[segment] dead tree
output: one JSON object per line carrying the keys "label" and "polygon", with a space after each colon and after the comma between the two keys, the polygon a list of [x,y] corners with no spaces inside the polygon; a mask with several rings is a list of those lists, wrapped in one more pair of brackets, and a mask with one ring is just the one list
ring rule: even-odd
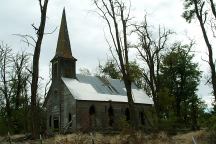
{"label": "dead tree", "polygon": [[110,50],[122,74],[123,79],[127,93],[128,102],[130,114],[130,119],[131,125],[133,128],[137,128],[138,122],[138,120],[135,108],[134,101],[132,94],[132,89],[131,87],[132,83],[131,72],[129,66],[129,52],[128,33],[128,29],[130,18],[130,8],[131,7],[127,8],[125,3],[119,0],[94,0],[94,3],[98,10],[98,14],[105,20],[108,26],[109,32],[109,33],[111,37],[112,44],[107,41],[110,48]]}
{"label": "dead tree", "polygon": [[[215,5],[213,0],[209,0],[210,8],[210,10],[209,10],[205,0],[185,0],[184,6],[185,8],[185,12],[184,10],[183,16],[186,20],[186,21],[190,23],[194,18],[198,20],[200,25],[200,26],[203,36],[205,42],[208,50],[208,59],[207,61],[210,67],[211,75],[211,82],[213,90],[213,94],[216,101],[216,73],[213,53],[212,44],[210,40],[211,38],[208,34],[208,30],[207,28],[208,24],[207,22],[210,18],[211,20],[211,15],[213,15],[213,19],[214,20],[210,21],[211,25],[215,25],[216,20],[215,22],[216,14]],[[212,29],[214,35],[215,30],[216,29]]]}
{"label": "dead tree", "polygon": [[24,53],[15,55],[10,48],[6,45],[2,43],[0,46],[0,101],[1,99],[3,103],[1,106],[1,111],[5,111],[5,113],[3,113],[8,130],[9,131],[16,129],[16,122],[20,120],[18,119],[17,118],[16,111],[18,112],[24,102],[22,101],[23,99],[25,89],[26,90],[25,94],[27,97],[27,87],[26,82],[29,78],[29,74],[26,70],[26,69],[28,62],[28,56]]}
{"label": "dead tree", "polygon": [[44,2],[40,1],[42,0],[37,0],[39,1],[41,15],[40,24],[38,28],[36,26],[32,25],[35,30],[37,35],[37,39],[35,41],[35,46],[33,58],[33,67],[32,74],[31,91],[31,127],[32,137],[35,138],[39,135],[38,130],[39,127],[37,121],[38,116],[37,115],[37,92],[38,86],[39,68],[39,62],[41,47],[42,41],[43,39],[46,22],[47,7],[48,5],[49,0],[44,0]]}
{"label": "dead tree", "polygon": [[156,111],[159,117],[160,113],[159,108],[159,99],[158,95],[160,88],[159,74],[160,70],[161,56],[165,48],[168,38],[172,33],[171,31],[164,28],[163,29],[159,26],[157,38],[154,38],[151,33],[149,25],[148,25],[146,16],[145,15],[145,19],[141,24],[137,25],[134,25],[134,29],[133,32],[135,32],[138,37],[139,41],[135,46],[138,52],[138,54],[142,61],[144,66],[143,70],[143,74],[144,82],[148,90],[150,90],[150,96],[152,96],[156,110]]}
{"label": "dead tree", "polygon": [[11,49],[6,45],[2,44],[1,46],[0,69],[0,91],[3,95],[4,96],[0,99],[4,99],[5,102],[5,106],[7,125],[9,131],[11,127],[11,99],[14,85],[11,85],[12,81],[12,75],[10,70],[12,69],[12,56]]}
{"label": "dead tree", "polygon": [[[39,136],[38,130],[39,126],[38,127],[38,122],[37,118],[40,118],[38,117],[37,108],[37,94],[38,88],[39,70],[39,63],[41,48],[43,38],[44,34],[50,34],[54,32],[55,30],[53,32],[49,33],[44,33],[45,29],[47,14],[47,9],[49,0],[38,0],[40,9],[40,23],[38,27],[33,24],[32,25],[32,26],[36,33],[36,38],[33,38],[35,37],[30,35],[16,34],[17,35],[23,38],[23,41],[30,46],[34,47],[33,62],[32,70],[28,70],[31,74],[31,109],[30,107],[31,115],[31,129],[32,137],[33,139]],[[33,40],[33,44],[32,42]]]}
{"label": "dead tree", "polygon": [[[20,99],[22,92],[25,88],[24,86],[25,86],[26,77],[29,77],[29,73],[26,73],[25,72],[26,66],[27,68],[28,60],[28,55],[23,52],[22,54],[17,54],[16,57],[13,58],[14,67],[15,75],[14,82],[15,80],[16,87],[14,92],[15,94],[15,108],[17,111],[20,105]],[[25,73],[25,75],[24,77],[24,73]]]}

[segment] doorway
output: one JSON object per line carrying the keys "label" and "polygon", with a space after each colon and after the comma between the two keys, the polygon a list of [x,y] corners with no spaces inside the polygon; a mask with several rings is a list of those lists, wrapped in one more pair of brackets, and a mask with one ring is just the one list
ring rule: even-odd
{"label": "doorway", "polygon": [[54,117],[53,122],[54,126],[54,130],[57,131],[59,130],[59,117]]}

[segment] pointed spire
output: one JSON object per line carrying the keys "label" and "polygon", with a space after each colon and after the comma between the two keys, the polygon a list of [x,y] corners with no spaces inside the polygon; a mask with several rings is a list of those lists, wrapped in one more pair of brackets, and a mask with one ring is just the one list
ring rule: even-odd
{"label": "pointed spire", "polygon": [[70,42],[69,37],[67,26],[66,16],[65,12],[65,8],[64,7],[62,15],[61,24],[59,32],[58,41],[56,51],[55,57],[71,58],[73,58],[71,50]]}

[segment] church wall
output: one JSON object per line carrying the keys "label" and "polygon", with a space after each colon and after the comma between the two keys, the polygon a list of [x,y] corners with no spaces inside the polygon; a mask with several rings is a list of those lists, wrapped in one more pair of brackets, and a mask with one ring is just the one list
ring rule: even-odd
{"label": "church wall", "polygon": [[[57,92],[57,89],[54,88],[54,85],[52,85],[48,95],[49,99],[47,100],[46,109],[47,107],[46,113],[47,111],[47,130],[49,131],[53,131],[54,129],[54,119],[58,120],[60,122],[60,116],[59,118],[60,112],[60,98]],[[60,125],[60,123],[58,124]]]}
{"label": "church wall", "polygon": [[[118,129],[120,126],[120,124],[123,119],[125,120],[127,119],[126,112],[125,114],[127,107],[128,109],[128,104],[126,103],[112,102],[104,102],[86,101],[77,101],[77,129],[84,130],[82,131],[94,129],[100,130],[105,130],[109,128],[111,128]],[[152,106],[148,105],[136,104],[137,114],[139,118],[139,125],[149,125],[146,123],[148,123],[146,119],[143,116],[142,121],[140,117],[140,112],[142,112]],[[92,115],[91,109],[92,105],[94,107],[95,111]],[[110,112],[110,108],[111,106],[113,110],[113,114],[111,113]]]}
{"label": "church wall", "polygon": [[[63,107],[64,109],[63,116],[64,117],[63,124],[64,129],[67,124],[68,130],[71,131],[72,131],[76,129],[76,101],[66,86],[63,83],[63,90],[62,90],[64,97],[64,107]],[[68,125],[70,124],[68,124],[71,120],[72,122],[72,124]]]}

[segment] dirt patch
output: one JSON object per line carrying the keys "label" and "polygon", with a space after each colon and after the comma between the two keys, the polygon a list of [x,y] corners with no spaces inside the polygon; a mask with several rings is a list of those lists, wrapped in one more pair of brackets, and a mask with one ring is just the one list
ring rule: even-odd
{"label": "dirt patch", "polygon": [[194,137],[194,138],[197,143],[201,143],[201,142],[205,141],[207,133],[205,130],[201,130],[199,131],[191,132],[183,134],[179,134],[173,137],[174,141],[175,141],[180,144],[191,144],[192,142],[192,137]]}

